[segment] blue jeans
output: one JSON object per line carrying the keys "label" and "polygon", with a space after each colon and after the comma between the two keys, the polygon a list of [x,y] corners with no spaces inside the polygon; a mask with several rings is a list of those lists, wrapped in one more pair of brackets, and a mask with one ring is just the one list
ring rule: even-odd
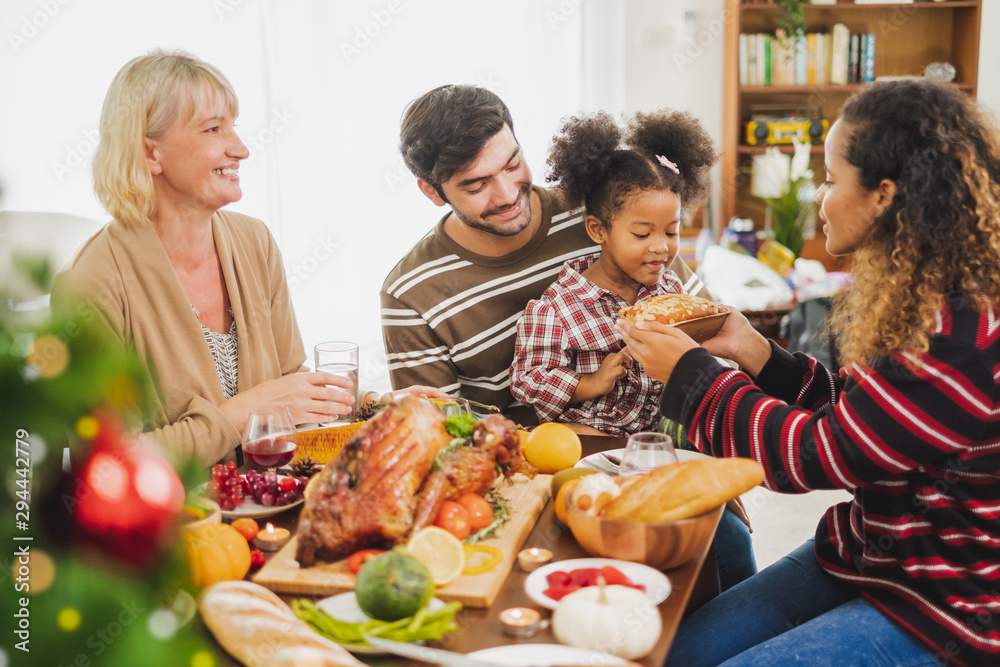
{"label": "blue jeans", "polygon": [[715,598],[695,612],[681,624],[664,665],[682,667],[711,666],[740,667],[780,665],[784,666],[905,666],[942,665],[944,661],[860,597],[855,589],[830,576],[816,562],[811,539],[792,553],[753,577]]}
{"label": "blue jeans", "polygon": [[750,534],[745,524],[727,507],[722,516],[715,535],[717,564],[721,591],[725,591],[757,573],[757,567]]}

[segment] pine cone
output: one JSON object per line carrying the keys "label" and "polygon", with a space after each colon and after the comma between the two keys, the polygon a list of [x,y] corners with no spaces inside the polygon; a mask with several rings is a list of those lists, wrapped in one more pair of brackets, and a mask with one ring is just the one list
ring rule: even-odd
{"label": "pine cone", "polygon": [[388,405],[383,403],[378,403],[374,400],[368,400],[358,410],[356,418],[357,421],[366,421],[371,419],[377,413],[384,409]]}
{"label": "pine cone", "polygon": [[310,477],[316,474],[322,470],[324,466],[307,455],[294,459],[290,465],[290,467],[295,477],[301,476]]}

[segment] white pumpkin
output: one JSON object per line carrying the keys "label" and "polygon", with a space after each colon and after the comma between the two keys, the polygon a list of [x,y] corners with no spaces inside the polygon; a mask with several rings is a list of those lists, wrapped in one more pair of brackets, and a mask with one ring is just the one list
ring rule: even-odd
{"label": "white pumpkin", "polygon": [[614,585],[610,586],[591,586],[566,595],[555,609],[552,620],[552,629],[557,639],[563,644],[605,652],[630,660],[642,658],[650,652],[660,637],[662,626],[660,613],[657,607],[642,591],[624,586]]}

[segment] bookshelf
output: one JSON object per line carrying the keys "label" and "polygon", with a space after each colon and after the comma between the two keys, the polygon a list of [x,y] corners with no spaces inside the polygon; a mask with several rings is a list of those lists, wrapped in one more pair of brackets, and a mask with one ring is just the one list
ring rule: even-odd
{"label": "bookshelf", "polygon": [[[875,34],[874,76],[920,75],[930,62],[949,62],[956,68],[955,86],[975,97],[977,88],[982,0],[947,0],[943,2],[921,1],[885,4],[856,4],[852,1],[838,0],[836,4],[805,5],[807,32],[831,33],[835,24],[844,24],[851,33]],[[759,207],[759,200],[751,195],[749,169],[754,154],[765,152],[767,146],[750,146],[744,142],[744,124],[753,105],[778,103],[794,107],[819,106],[832,126],[841,105],[854,92],[864,87],[864,83],[809,85],[740,85],[739,56],[740,34],[774,33],[779,9],[774,2],[749,2],[745,0],[726,0],[723,112],[722,177],[721,216],[724,225],[735,215],[754,219],[759,229],[763,224],[763,214]],[[814,143],[811,150],[813,171],[819,176],[823,168],[823,145]],[[803,255],[821,250],[823,239],[817,239],[804,248]],[[791,153],[791,145],[780,149]]]}

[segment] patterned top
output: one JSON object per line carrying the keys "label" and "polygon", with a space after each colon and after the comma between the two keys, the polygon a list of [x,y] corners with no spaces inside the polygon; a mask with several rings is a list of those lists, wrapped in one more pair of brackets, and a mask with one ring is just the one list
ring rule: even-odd
{"label": "patterned top", "polygon": [[[528,301],[539,298],[558,276],[564,263],[600,250],[585,232],[583,208],[569,209],[562,200],[560,191],[533,187],[541,203],[541,223],[535,236],[521,249],[503,257],[490,257],[469,252],[444,233],[444,217],[399,263],[387,277],[380,292],[383,335],[393,388],[397,389],[417,383],[438,387],[449,393],[502,409],[519,422],[530,425],[535,415],[514,399],[509,388],[509,370],[514,351],[516,326]],[[684,281],[687,293],[711,298],[703,284],[678,257],[669,268]]]}
{"label": "patterned top", "polygon": [[[601,288],[580,274],[601,255],[595,253],[566,262],[557,280],[536,300],[529,302],[518,325],[513,364],[510,369],[511,389],[514,396],[526,405],[532,405],[540,421],[556,421],[586,424],[610,435],[622,436],[654,428],[659,420],[658,400],[664,385],[650,378],[636,362],[606,395],[570,405],[570,400],[582,376],[595,373],[606,356],[622,349],[623,343],[613,327],[620,309],[630,305],[620,296]],[[667,270],[658,283],[641,287],[636,301],[656,295],[683,292],[682,285],[673,272]]]}
{"label": "patterned top", "polygon": [[[199,321],[218,374],[225,400],[232,398],[238,391],[238,339],[236,322],[234,318],[228,333],[220,333],[213,331]],[[196,316],[200,316],[199,311],[192,306]],[[229,312],[232,318],[231,308]]]}
{"label": "patterned top", "polygon": [[869,367],[855,364],[835,375],[801,352],[793,355],[773,345],[770,359],[754,381],[744,373],[717,367],[703,348],[682,355],[664,391],[661,406],[664,415],[690,427],[689,438],[706,454],[754,458],[766,468],[765,486],[785,494],[835,488],[852,490],[854,500],[830,507],[817,529],[815,550],[818,562],[829,574],[858,588],[860,595],[950,663],[966,665],[1000,664],[1000,498],[1000,313],[985,305],[981,313],[967,299],[955,298],[940,314],[927,354],[877,359]]}

